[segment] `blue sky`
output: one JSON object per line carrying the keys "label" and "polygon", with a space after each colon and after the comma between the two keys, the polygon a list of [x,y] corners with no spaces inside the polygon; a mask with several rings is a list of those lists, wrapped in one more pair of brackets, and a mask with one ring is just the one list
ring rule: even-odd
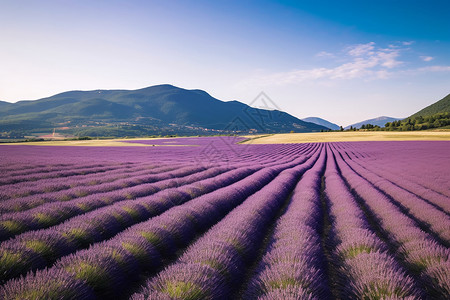
{"label": "blue sky", "polygon": [[11,102],[36,99],[69,90],[112,89],[132,89],[167,83],[190,89],[202,89],[221,100],[238,100],[248,104],[263,90],[278,107],[298,117],[319,116],[343,126],[366,119],[383,115],[405,117],[442,98],[450,92],[450,1],[397,1],[393,0],[361,1],[170,1],[88,1],[84,0],[34,1],[0,1],[0,100]]}

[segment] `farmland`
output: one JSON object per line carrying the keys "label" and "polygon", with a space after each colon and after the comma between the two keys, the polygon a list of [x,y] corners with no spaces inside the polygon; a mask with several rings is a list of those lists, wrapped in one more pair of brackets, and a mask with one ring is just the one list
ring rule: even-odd
{"label": "farmland", "polygon": [[[245,139],[237,137],[215,137],[151,140],[108,141],[103,147],[90,141],[77,146],[15,145],[0,146],[0,250],[0,299],[352,299],[448,299],[450,295],[450,171],[450,162],[448,133],[429,133],[444,136],[442,141],[371,141],[345,142],[310,140],[289,144],[283,136],[262,137],[245,144],[236,144]],[[264,144],[270,137],[274,144]]]}
{"label": "farmland", "polygon": [[270,135],[255,139],[252,139],[244,143],[261,144],[274,144],[297,143],[323,142],[358,141],[420,141],[418,140],[427,141],[445,140],[450,141],[450,130],[442,129],[443,130],[425,131],[410,131],[400,132],[378,131],[355,131],[333,132],[307,133],[295,133]]}

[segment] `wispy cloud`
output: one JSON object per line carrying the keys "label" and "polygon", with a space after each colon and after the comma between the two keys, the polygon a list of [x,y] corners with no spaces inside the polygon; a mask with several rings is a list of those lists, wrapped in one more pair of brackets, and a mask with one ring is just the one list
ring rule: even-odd
{"label": "wispy cloud", "polygon": [[327,51],[322,51],[318,53],[314,56],[318,57],[333,58],[336,56],[332,53],[326,52]]}
{"label": "wispy cloud", "polygon": [[429,56],[420,56],[420,57],[423,61],[428,62],[434,59],[433,57]]}
{"label": "wispy cloud", "polygon": [[256,83],[266,85],[281,85],[297,83],[310,80],[316,80],[320,79],[327,80],[344,80],[360,78],[375,79],[385,79],[390,77],[391,70],[403,64],[403,62],[398,59],[402,50],[401,48],[393,47],[382,48],[377,46],[373,41],[368,43],[353,45],[345,48],[338,56],[334,54],[323,51],[315,55],[319,57],[336,57],[339,64],[333,67],[321,67],[309,69],[300,69],[269,74],[261,74],[249,79],[249,83]]}
{"label": "wispy cloud", "polygon": [[441,66],[435,65],[437,66],[431,66],[419,68],[415,71],[424,72],[450,72],[450,66]]}
{"label": "wispy cloud", "polygon": [[402,45],[407,46],[409,46],[415,43],[414,41],[404,41],[403,40]]}
{"label": "wispy cloud", "polygon": [[366,55],[372,55],[374,54],[373,50],[375,49],[375,43],[373,42],[369,42],[371,43],[363,44],[359,44],[348,47],[348,51],[347,51],[349,55],[358,57]]}
{"label": "wispy cloud", "polygon": [[[398,76],[414,75],[427,72],[450,72],[450,66],[433,66],[405,69],[406,66],[411,66],[411,63],[405,62],[401,60],[401,56],[404,52],[413,51],[408,47],[403,47],[410,45],[415,42],[397,42],[396,44],[385,47],[380,47],[374,42],[353,45],[346,47],[340,52],[335,54],[324,51],[317,53],[316,57],[332,58],[336,65],[329,67],[319,67],[307,69],[296,69],[284,72],[268,73],[261,71],[256,75],[242,82],[243,85],[256,85],[260,86],[275,85],[284,85],[295,84],[309,81],[321,84],[332,84],[336,81],[341,80],[363,79],[364,80],[383,80]],[[431,62],[434,58],[430,56],[419,56],[424,61]]]}

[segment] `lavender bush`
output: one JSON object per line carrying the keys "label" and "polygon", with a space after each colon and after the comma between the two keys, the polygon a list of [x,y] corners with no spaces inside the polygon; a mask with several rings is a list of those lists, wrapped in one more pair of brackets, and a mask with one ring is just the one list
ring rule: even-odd
{"label": "lavender bush", "polygon": [[[129,142],[129,147],[64,147],[0,145],[0,276],[0,299],[346,299],[450,299],[450,293],[450,231],[449,142],[350,142],[261,145],[240,145],[240,137],[192,137]],[[133,147],[134,143],[147,144],[141,147]]]}

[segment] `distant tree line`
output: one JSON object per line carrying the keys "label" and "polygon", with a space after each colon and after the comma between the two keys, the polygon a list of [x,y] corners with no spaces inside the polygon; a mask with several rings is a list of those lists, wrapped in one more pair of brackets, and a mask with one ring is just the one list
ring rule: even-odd
{"label": "distant tree line", "polygon": [[401,131],[424,130],[429,129],[438,128],[450,125],[450,115],[449,111],[444,113],[439,113],[429,116],[417,116],[413,118],[409,118],[402,120],[395,121],[386,123],[383,129],[387,131]]}
{"label": "distant tree line", "polygon": [[367,124],[363,124],[360,129],[373,130],[380,130],[381,128],[381,127],[377,125]]}
{"label": "distant tree line", "polygon": [[321,130],[321,132],[344,131],[357,131],[361,130],[366,131],[406,131],[423,130],[436,128],[440,128],[450,126],[450,112],[445,112],[427,116],[418,116],[401,120],[391,122],[387,122],[384,127],[376,125],[370,124],[363,124],[360,128],[356,128],[352,126],[345,130],[341,125],[339,130]]}

